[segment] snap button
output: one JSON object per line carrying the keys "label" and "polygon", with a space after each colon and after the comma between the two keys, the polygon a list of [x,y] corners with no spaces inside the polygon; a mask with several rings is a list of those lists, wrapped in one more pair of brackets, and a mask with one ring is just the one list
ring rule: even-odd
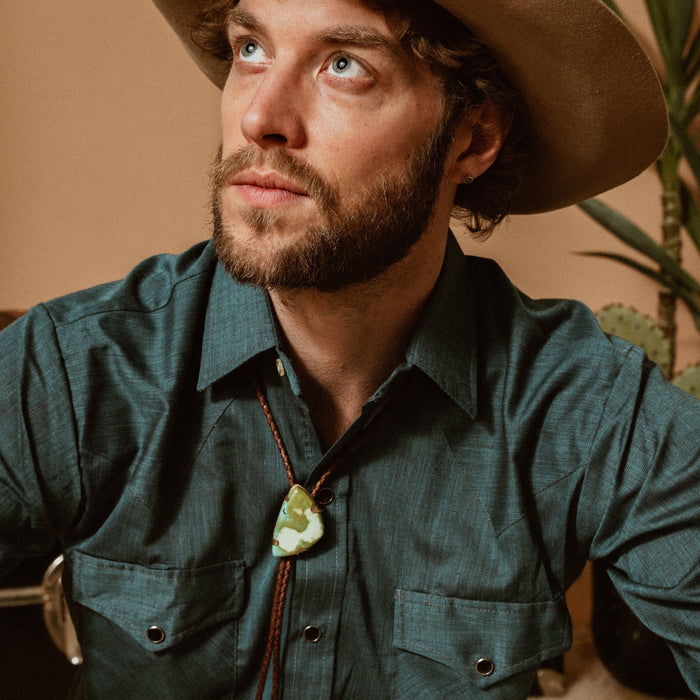
{"label": "snap button", "polygon": [[279,376],[282,377],[285,375],[285,370],[284,365],[281,359],[278,357],[275,362],[276,368],[277,371]]}
{"label": "snap button", "polygon": [[477,673],[483,676],[489,676],[495,671],[495,666],[492,660],[485,658],[481,658],[476,662],[475,666]]}
{"label": "snap button", "polygon": [[150,641],[155,644],[158,644],[164,641],[166,636],[164,631],[160,626],[153,625],[148,628],[146,635],[149,640]]}
{"label": "snap button", "polygon": [[311,643],[315,643],[319,641],[322,635],[321,629],[314,625],[310,625],[305,628],[303,632],[303,636],[305,640]]}
{"label": "snap button", "polygon": [[316,501],[319,505],[326,506],[333,502],[334,498],[334,493],[330,488],[324,487],[319,490],[316,496]]}

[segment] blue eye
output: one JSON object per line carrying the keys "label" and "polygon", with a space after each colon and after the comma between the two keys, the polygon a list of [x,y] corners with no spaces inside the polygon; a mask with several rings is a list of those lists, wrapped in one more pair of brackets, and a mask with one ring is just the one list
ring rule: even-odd
{"label": "blue eye", "polygon": [[238,47],[237,57],[244,61],[258,61],[263,59],[264,52],[258,42],[251,40],[246,40]]}
{"label": "blue eye", "polygon": [[356,60],[351,57],[344,54],[339,54],[333,58],[327,69],[330,74],[347,78],[358,78],[368,74],[366,69]]}
{"label": "blue eye", "polygon": [[336,72],[341,73],[347,70],[351,63],[350,59],[344,56],[341,56],[334,59],[332,63],[332,67]]}

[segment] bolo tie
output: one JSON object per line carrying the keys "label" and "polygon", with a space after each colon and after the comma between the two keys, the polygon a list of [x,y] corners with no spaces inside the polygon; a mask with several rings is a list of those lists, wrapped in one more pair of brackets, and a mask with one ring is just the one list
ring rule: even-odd
{"label": "bolo tie", "polygon": [[[289,580],[297,556],[309,549],[320,540],[324,532],[322,513],[315,500],[318,493],[336,472],[344,461],[359,445],[359,437],[367,434],[364,429],[359,432],[347,449],[343,452],[329,465],[309,492],[296,482],[292,464],[271,410],[255,373],[251,372],[253,384],[261,407],[270,428],[284,466],[290,488],[282,503],[273,533],[272,554],[280,559],[274,590],[267,643],[255,699],[261,700],[266,682],[269,669],[272,662],[272,699],[278,700],[280,688],[280,652],[283,617]],[[385,400],[372,414],[364,424],[365,429],[385,405]]]}

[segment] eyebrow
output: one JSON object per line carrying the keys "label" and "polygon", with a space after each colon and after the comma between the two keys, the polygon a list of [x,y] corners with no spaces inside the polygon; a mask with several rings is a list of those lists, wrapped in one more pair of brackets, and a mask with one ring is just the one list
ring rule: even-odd
{"label": "eyebrow", "polygon": [[[401,48],[398,41],[388,37],[372,28],[364,27],[346,27],[342,26],[327,30],[319,35],[318,39],[325,43],[333,45],[347,45],[361,48],[380,49],[393,52]],[[228,13],[226,21],[227,26],[236,25],[255,32],[264,32],[264,26],[253,14],[235,5]]]}
{"label": "eyebrow", "polygon": [[355,46],[362,48],[378,48],[393,51],[400,47],[399,42],[388,37],[374,29],[362,27],[340,27],[323,33],[318,37],[324,42],[330,44],[339,44]]}
{"label": "eyebrow", "polygon": [[228,11],[226,18],[226,27],[236,24],[252,31],[259,32],[263,31],[263,25],[249,12],[237,6],[235,6]]}

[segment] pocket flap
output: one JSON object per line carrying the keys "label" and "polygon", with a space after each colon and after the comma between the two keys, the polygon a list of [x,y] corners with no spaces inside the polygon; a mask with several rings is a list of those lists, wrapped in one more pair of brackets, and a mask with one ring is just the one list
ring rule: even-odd
{"label": "pocket flap", "polygon": [[395,600],[394,643],[398,648],[429,658],[459,671],[479,688],[487,688],[521,671],[538,666],[543,661],[563,653],[571,646],[571,625],[564,598],[543,602],[519,603],[463,600],[397,589]]}
{"label": "pocket flap", "polygon": [[169,648],[202,629],[225,619],[239,617],[244,607],[244,561],[233,561],[192,569],[156,568],[102,559],[74,550],[70,554],[69,594],[73,601],[92,610],[109,619],[129,634],[144,647],[153,651],[161,651]]}

